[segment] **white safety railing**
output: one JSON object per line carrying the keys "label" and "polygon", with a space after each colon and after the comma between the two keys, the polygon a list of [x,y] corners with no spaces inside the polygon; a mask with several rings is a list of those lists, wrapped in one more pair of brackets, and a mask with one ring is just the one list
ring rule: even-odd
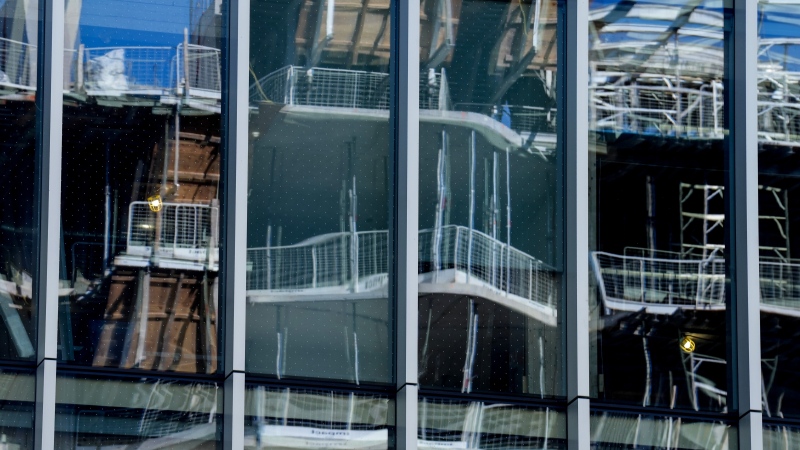
{"label": "white safety railing", "polygon": [[592,129],[600,131],[609,131],[651,135],[704,139],[717,139],[723,137],[723,112],[724,102],[722,84],[717,82],[691,87],[675,87],[666,80],[663,84],[597,85],[589,87],[592,107]]}
{"label": "white safety railing", "polygon": [[[713,256],[705,260],[619,255],[595,251],[592,255],[593,268],[605,305],[612,309],[632,309],[661,306],[687,308],[725,308],[725,259]],[[795,315],[800,314],[800,262],[794,261],[789,262],[762,258],[759,264],[761,305]],[[660,256],[665,252],[657,252],[656,256]]]}
{"label": "white safety railing", "polygon": [[269,101],[282,104],[327,107],[336,107],[374,109],[389,109],[389,79],[386,73],[324,68],[306,68],[294,66],[287,66],[264,77],[250,86],[250,101]]}
{"label": "white safety railing", "polygon": [[30,44],[2,38],[0,38],[0,85],[7,87],[32,90],[35,89],[36,82],[31,73],[31,67],[36,64],[36,47]]}
{"label": "white safety railing", "polygon": [[247,253],[248,263],[247,290],[272,290],[276,291],[314,289],[332,287],[346,287],[353,292],[370,288],[363,283],[375,277],[385,280],[388,269],[387,261],[388,249],[387,233],[383,231],[367,231],[354,233],[333,233],[316,237],[310,240],[295,245],[272,247],[250,248]]}
{"label": "white safety railing", "polygon": [[[386,231],[369,231],[354,233],[333,233],[316,237],[296,245],[247,249],[248,266],[247,289],[263,291],[299,291],[328,288],[342,288],[350,292],[369,291],[386,285],[388,269],[388,243]],[[466,275],[465,282],[487,288],[502,296],[514,295],[553,309],[556,305],[557,285],[555,270],[542,262],[481,232],[458,226],[448,226],[438,230],[420,230],[419,235],[419,273],[424,274],[455,270]],[[437,283],[434,276],[430,282]]]}
{"label": "white safety railing", "polygon": [[550,307],[556,306],[557,288],[556,273],[554,269],[537,259],[481,232],[464,227],[451,225],[438,230],[433,229],[421,230],[419,234],[419,273],[435,272],[452,269],[465,273],[467,283],[478,283],[496,291],[503,295],[514,295]]}
{"label": "white safety railing", "polygon": [[[175,87],[173,83],[170,63],[175,54],[175,49],[171,47],[155,47],[129,46],[127,47],[113,47],[85,48],[82,55],[83,59],[78,61],[77,70],[83,70],[83,87],[89,95],[110,96],[133,95],[163,95]],[[78,58],[82,57],[79,52]]]}
{"label": "white safety railing", "polygon": [[506,125],[513,130],[519,133],[545,132],[552,133],[556,133],[556,109],[537,106],[511,105],[495,105],[476,103],[457,103],[453,109],[457,111],[467,111],[485,114]]}
{"label": "white safety railing", "polygon": [[153,256],[191,261],[218,261],[218,240],[217,223],[219,215],[218,208],[206,205],[178,203],[164,203],[159,212],[153,212],[147,202],[138,201],[131,203],[129,209],[128,234],[126,255],[149,257]]}
{"label": "white safety railing", "polygon": [[635,309],[653,306],[711,309],[725,307],[725,260],[714,255],[704,260],[676,259],[640,256],[625,256],[602,252],[593,252],[591,256],[594,270],[600,292],[607,307],[614,309]]}
{"label": "white safety railing", "polygon": [[[262,77],[250,86],[249,97],[251,102],[265,101],[288,105],[389,110],[389,78],[387,73],[325,68],[308,68],[293,66],[288,66]],[[446,78],[442,72],[425,73],[420,78],[420,107],[424,109],[445,109],[449,102]]]}
{"label": "white safety railing", "polygon": [[800,311],[800,262],[796,261],[790,262],[786,262],[775,260],[767,260],[762,258],[759,264],[760,283],[761,305],[766,306],[775,307],[783,309],[792,309]]}
{"label": "white safety railing", "polygon": [[65,74],[66,84],[69,89],[92,96],[171,96],[186,95],[185,85],[189,85],[189,96],[219,100],[221,96],[221,51],[215,48],[189,44],[186,52],[182,43],[174,47],[160,46],[131,46],[86,48],[82,46],[75,50],[68,50],[64,57],[70,68]]}
{"label": "white safety railing", "polygon": [[178,87],[178,93],[182,93],[188,81],[190,95],[220,99],[221,89],[221,53],[219,49],[190,44],[186,47],[189,50],[185,52],[182,44],[177,47],[177,54],[175,58],[175,74],[178,78],[173,81],[173,85]]}

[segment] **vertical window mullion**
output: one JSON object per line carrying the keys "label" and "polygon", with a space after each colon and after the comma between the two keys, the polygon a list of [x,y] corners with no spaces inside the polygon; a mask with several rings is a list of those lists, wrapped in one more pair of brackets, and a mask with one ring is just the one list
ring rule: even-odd
{"label": "vertical window mullion", "polygon": [[227,93],[223,88],[223,132],[225,137],[222,176],[224,180],[222,193],[223,251],[220,263],[224,307],[223,339],[224,393],[223,432],[225,449],[243,449],[245,401],[245,356],[247,212],[248,168],[248,126],[249,116],[248,101],[250,14],[250,0],[228,0],[226,28],[227,50],[225,70],[227,74]]}
{"label": "vertical window mullion", "polygon": [[37,243],[38,256],[34,284],[34,294],[37,317],[37,373],[36,384],[34,449],[54,448],[55,425],[57,336],[58,331],[60,216],[63,98],[64,26],[64,0],[41,0],[39,4],[40,18],[36,101],[37,105],[37,217],[35,222],[38,228]]}
{"label": "vertical window mullion", "polygon": [[390,134],[392,141],[390,164],[391,191],[390,218],[390,250],[392,254],[390,272],[390,287],[389,298],[395,301],[395,321],[396,337],[395,378],[397,394],[397,448],[417,449],[418,359],[417,346],[418,322],[418,290],[417,269],[418,259],[419,143],[419,53],[420,13],[419,2],[414,0],[393,0],[391,61],[390,66],[391,87],[390,98]]}
{"label": "vertical window mullion", "polygon": [[734,320],[730,327],[735,358],[731,370],[735,371],[735,409],[739,418],[739,448],[743,450],[762,448],[762,433],[760,315],[759,258],[757,100],[758,91],[757,72],[758,30],[757,26],[758,2],[750,0],[733,0],[733,32],[727,45],[732,46],[728,54],[733,57],[728,61],[730,78],[726,101],[730,102],[732,116],[730,126],[729,151],[731,155],[728,176],[732,194],[728,200],[732,224],[729,228],[729,275],[731,279],[731,307]]}
{"label": "vertical window mullion", "polygon": [[588,22],[589,0],[565,0],[560,2],[559,38],[561,50],[557,73],[561,80],[558,84],[559,108],[559,155],[562,161],[563,179],[561,187],[565,221],[562,241],[564,272],[564,306],[561,311],[565,326],[566,372],[566,393],[568,405],[567,424],[568,448],[586,450],[590,445],[589,420],[589,375],[588,286],[589,282],[588,171],[589,150],[588,139]]}

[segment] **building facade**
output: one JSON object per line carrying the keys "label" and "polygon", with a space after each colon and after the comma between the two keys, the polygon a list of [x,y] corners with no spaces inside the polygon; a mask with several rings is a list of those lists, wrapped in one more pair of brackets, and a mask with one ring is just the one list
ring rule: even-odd
{"label": "building facade", "polygon": [[0,365],[0,449],[312,449],[800,449],[800,262],[796,197],[800,182],[800,0],[0,0]]}

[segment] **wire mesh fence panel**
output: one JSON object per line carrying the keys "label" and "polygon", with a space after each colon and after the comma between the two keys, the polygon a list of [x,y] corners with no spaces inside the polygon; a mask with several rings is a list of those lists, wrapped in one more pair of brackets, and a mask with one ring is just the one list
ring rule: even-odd
{"label": "wire mesh fence panel", "polygon": [[766,260],[762,259],[759,265],[761,304],[771,306],[800,310],[800,263],[783,262]]}
{"label": "wire mesh fence panel", "polygon": [[350,285],[353,279],[352,267],[354,262],[352,255],[357,254],[352,247],[352,233],[333,233],[316,238],[313,243],[302,243],[290,246],[251,248],[247,252],[248,264],[247,290],[297,290]]}
{"label": "wire mesh fence panel", "polygon": [[0,84],[11,87],[31,89],[32,90],[36,88],[36,80],[32,78],[31,66],[36,64],[36,46],[26,43],[3,38],[0,38]]}
{"label": "wire mesh fence panel", "polygon": [[719,257],[702,260],[650,258],[638,256],[625,256],[595,251],[592,255],[594,270],[603,296],[606,301],[629,303],[642,305],[695,307],[712,306],[725,307],[725,261]]}
{"label": "wire mesh fence panel", "polygon": [[465,273],[467,283],[479,282],[505,295],[511,294],[548,306],[554,306],[556,299],[556,282],[557,274],[554,269],[533,257],[479,231],[452,225],[438,230],[421,230],[419,236],[419,255],[418,270],[420,274],[452,269],[456,269]]}
{"label": "wire mesh fence panel", "polygon": [[[386,284],[388,273],[388,236],[386,231],[357,232],[355,241],[352,233],[333,233],[316,237],[295,245],[275,247],[248,248],[247,290],[299,290],[338,287],[354,292],[374,289]],[[466,274],[466,280],[459,279],[455,281],[477,284],[494,289],[500,295],[515,295],[551,307],[555,305],[557,275],[554,269],[535,258],[475,230],[471,232],[465,227],[446,226],[437,233],[433,230],[421,230],[419,236],[419,259],[418,274],[433,273],[455,269]]]}
{"label": "wire mesh fence panel", "polygon": [[720,83],[713,83],[690,87],[677,87],[669,84],[659,85],[648,84],[644,85],[599,85],[590,87],[592,108],[594,115],[591,125],[593,129],[651,135],[671,136],[689,138],[722,138],[723,91]]}
{"label": "wire mesh fence panel", "polygon": [[[160,256],[194,260],[202,259],[206,257],[209,248],[215,249],[219,246],[213,235],[213,230],[216,225],[212,222],[218,217],[218,209],[212,206],[196,204],[163,203],[158,211],[153,211],[148,202],[132,202],[129,208],[128,239],[128,254],[142,254],[142,250],[135,247],[146,247],[145,253],[149,256],[151,248],[155,246],[156,231],[158,230],[158,252]],[[194,250],[188,252],[184,250]]]}
{"label": "wire mesh fence panel", "polygon": [[[188,51],[184,55],[184,46],[179,44],[176,57],[176,70],[177,82],[176,86],[189,84],[190,93],[193,90],[207,91],[210,94],[219,94],[221,91],[221,51],[215,48],[191,44],[187,46]],[[196,92],[192,95],[197,95],[201,93]]]}
{"label": "wire mesh fence panel", "polygon": [[[137,432],[140,436],[155,437],[161,437],[170,436],[200,426],[215,423],[218,391],[207,385],[200,384],[185,386],[169,381],[161,380],[153,384],[140,385],[141,395],[147,399],[147,404],[141,415]],[[175,390],[190,391],[183,396],[176,395]]]}
{"label": "wire mesh fence panel", "polygon": [[[287,66],[263,77],[252,83],[249,90],[250,102],[269,102],[291,105],[389,110],[389,77],[386,73],[324,68],[306,68],[294,66]],[[431,77],[423,76],[420,80],[420,104],[423,109],[441,109],[449,102],[445,78],[442,73],[434,73]]]}
{"label": "wire mesh fence panel", "polygon": [[418,439],[421,448],[517,449],[548,448],[549,440],[557,447],[556,441],[564,438],[564,424],[560,414],[549,409],[529,408],[515,405],[428,398],[422,398],[419,405],[419,418]]}
{"label": "wire mesh fence panel", "polygon": [[251,390],[249,397],[248,416],[264,424],[336,430],[377,430],[385,428],[388,424],[390,403],[387,397],[382,395],[325,391],[287,388],[259,387]]}
{"label": "wire mesh fence panel", "polygon": [[128,241],[129,253],[131,246],[143,247],[152,245],[154,241],[155,235],[156,215],[152,212],[147,202],[132,202],[129,208]]}
{"label": "wire mesh fence panel", "polygon": [[156,95],[174,88],[171,73],[171,63],[174,53],[174,48],[168,47],[125,47],[85,48],[84,53],[85,86],[87,91],[102,95],[147,94]]}

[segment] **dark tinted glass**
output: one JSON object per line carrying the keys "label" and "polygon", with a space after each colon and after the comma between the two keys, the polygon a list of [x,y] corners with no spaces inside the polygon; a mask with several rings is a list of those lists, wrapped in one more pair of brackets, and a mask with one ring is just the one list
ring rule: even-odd
{"label": "dark tinted glass", "polygon": [[360,0],[355,3],[252,0],[251,7],[250,171],[249,175],[247,279],[247,371],[281,377],[306,377],[336,379],[355,383],[392,381],[391,307],[387,297],[388,251],[389,61],[389,0]]}
{"label": "dark tinted glass", "polygon": [[725,180],[724,30],[728,9],[718,0],[595,0],[590,3],[589,42],[590,49],[589,124],[590,128],[589,229],[591,265],[590,316],[592,366],[591,383],[593,396],[608,402],[697,410],[726,411],[727,379],[726,345]]}
{"label": "dark tinted glass", "polygon": [[0,448],[12,450],[33,448],[35,379],[33,373],[3,371],[0,375]]}
{"label": "dark tinted glass", "polygon": [[390,448],[394,403],[385,396],[360,393],[253,386],[248,386],[246,393],[245,449],[302,449],[335,448],[385,450]]}
{"label": "dark tinted glass", "polygon": [[36,142],[36,119],[41,110],[36,104],[37,42],[40,23],[38,19],[38,1],[6,0],[0,2],[0,101],[0,185],[0,319],[0,359],[33,360],[35,349],[35,307],[32,301],[33,295],[32,277],[35,269],[34,244],[38,235],[38,226],[33,222],[37,205],[35,192]]}
{"label": "dark tinted glass", "polygon": [[471,0],[424,0],[421,7],[419,230],[419,373],[421,385],[464,392],[485,391],[524,393],[539,396],[562,395],[559,253],[556,231],[562,222],[557,194],[559,160],[556,149],[555,119],[557,50],[556,45],[557,1],[528,2]]}
{"label": "dark tinted glass", "polygon": [[759,276],[760,284],[762,371],[763,387],[762,396],[765,417],[782,418],[800,418],[800,386],[797,382],[800,371],[800,349],[796,326],[800,323],[800,262],[797,258],[800,249],[797,245],[795,227],[800,226],[800,213],[795,206],[797,188],[800,184],[800,161],[796,153],[800,146],[800,90],[797,81],[800,77],[800,29],[795,25],[800,19],[800,2],[761,2],[759,6],[758,87],[758,148],[751,149],[758,152],[759,169]]}
{"label": "dark tinted glass", "polygon": [[591,418],[591,448],[597,450],[638,449],[659,450],[733,450],[737,448],[736,430],[725,423],[673,417],[612,413],[593,412]]}
{"label": "dark tinted glass", "polygon": [[57,382],[55,440],[55,449],[104,448],[181,448],[216,449],[221,440],[222,392],[216,385],[208,383],[182,383],[165,380],[115,380],[96,377],[60,377]]}
{"label": "dark tinted glass", "polygon": [[423,449],[452,448],[477,449],[566,449],[566,415],[562,412],[547,408],[524,407],[510,404],[439,399],[422,397],[419,404],[418,448]]}
{"label": "dark tinted glass", "polygon": [[66,18],[63,141],[60,280],[64,290],[59,303],[60,360],[83,365],[206,373],[217,370],[217,339],[219,223],[221,56],[221,21],[224,6],[220,0],[183,1],[151,0],[144,2],[67,2]]}

